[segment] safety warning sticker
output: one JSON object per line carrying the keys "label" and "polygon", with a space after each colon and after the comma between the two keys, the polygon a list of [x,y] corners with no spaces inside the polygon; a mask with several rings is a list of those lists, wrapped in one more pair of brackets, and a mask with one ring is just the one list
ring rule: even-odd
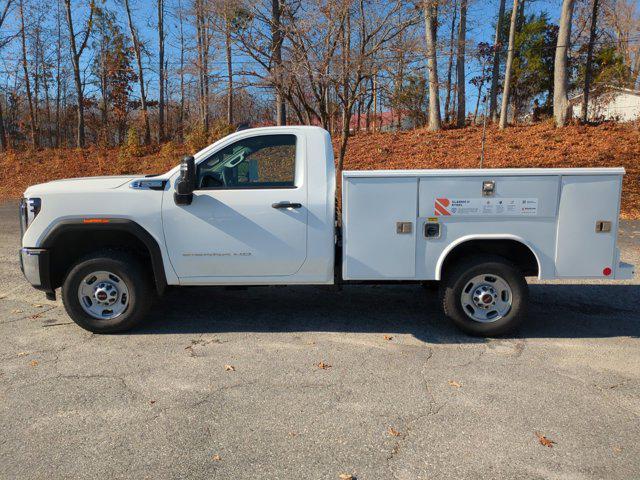
{"label": "safety warning sticker", "polygon": [[439,216],[531,216],[537,215],[538,209],[538,198],[473,198],[469,199],[453,198],[437,198],[434,199],[434,215]]}

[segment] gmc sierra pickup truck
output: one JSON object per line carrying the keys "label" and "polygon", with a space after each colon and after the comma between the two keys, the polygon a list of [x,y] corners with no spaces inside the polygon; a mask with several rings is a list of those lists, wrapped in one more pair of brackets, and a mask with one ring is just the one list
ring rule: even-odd
{"label": "gmc sierra pickup truck", "polygon": [[470,335],[499,335],[516,327],[526,316],[528,292],[525,276],[547,279],[569,278],[632,279],[633,266],[620,262],[617,235],[623,169],[516,169],[343,171],[341,178],[341,209],[336,209],[336,178],[330,133],[320,128],[295,126],[241,130],[182,160],[181,164],[161,175],[78,178],[29,186],[19,206],[22,230],[21,266],[28,281],[53,300],[59,287],[67,313],[79,326],[97,333],[121,332],[134,326],[145,317],[154,299],[170,286],[330,285],[344,283],[439,283],[444,314]]}

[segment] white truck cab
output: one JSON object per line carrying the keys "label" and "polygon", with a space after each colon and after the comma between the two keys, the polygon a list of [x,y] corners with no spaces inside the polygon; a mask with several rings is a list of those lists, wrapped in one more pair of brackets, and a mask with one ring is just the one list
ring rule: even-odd
{"label": "white truck cab", "polygon": [[20,205],[22,232],[21,266],[28,281],[52,298],[60,287],[65,308],[74,321],[90,331],[104,333],[127,330],[143,319],[154,298],[169,285],[275,285],[395,282],[425,283],[439,280],[444,311],[462,330],[475,335],[497,335],[515,328],[526,315],[527,277],[632,279],[633,266],[620,262],[617,235],[623,169],[517,169],[346,171],[341,174],[341,217],[336,206],[336,178],[330,133],[318,127],[294,126],[251,129],[236,132],[182,161],[180,165],[162,175],[81,178],[51,182],[27,188]]}

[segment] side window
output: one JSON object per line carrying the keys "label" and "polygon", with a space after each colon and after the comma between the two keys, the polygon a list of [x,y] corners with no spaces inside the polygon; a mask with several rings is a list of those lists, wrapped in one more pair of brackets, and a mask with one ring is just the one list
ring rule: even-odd
{"label": "side window", "polygon": [[199,164],[197,168],[198,188],[203,189],[232,189],[255,188],[287,188],[294,187],[295,175],[296,143],[296,136],[289,134],[284,135],[266,135],[247,138],[234,143],[213,154],[210,158]]}

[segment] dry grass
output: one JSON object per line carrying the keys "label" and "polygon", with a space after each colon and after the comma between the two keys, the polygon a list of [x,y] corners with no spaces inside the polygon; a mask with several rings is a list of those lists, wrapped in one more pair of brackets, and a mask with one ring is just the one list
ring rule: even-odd
{"label": "dry grass", "polygon": [[[490,128],[487,134],[485,167],[625,167],[627,172],[624,182],[622,206],[622,215],[626,218],[640,218],[640,132],[637,126],[610,123],[597,126],[571,126],[557,130],[550,123],[531,126],[516,126],[504,131]],[[69,177],[137,173],[157,173],[165,171],[177,164],[186,147],[169,143],[161,147],[142,150],[138,156],[127,155],[118,149],[91,148],[84,150],[66,149],[11,152],[2,156],[0,162],[3,174],[0,178],[0,199],[18,198],[28,185]],[[479,164],[482,129],[478,126],[432,133],[424,129],[406,132],[369,134],[358,134],[350,140],[344,169],[463,168],[476,168]]]}

